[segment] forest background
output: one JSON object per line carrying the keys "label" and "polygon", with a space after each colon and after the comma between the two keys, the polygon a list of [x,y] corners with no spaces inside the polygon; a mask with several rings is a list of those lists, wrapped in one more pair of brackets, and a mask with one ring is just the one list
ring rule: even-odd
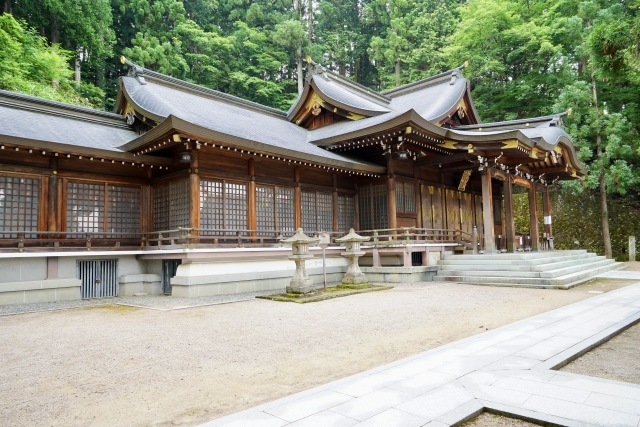
{"label": "forest background", "polygon": [[[0,0],[0,88],[106,110],[113,108],[118,77],[126,73],[118,58],[122,55],[143,67],[284,110],[296,99],[306,66],[306,57],[375,90],[385,90],[450,69],[468,61],[465,75],[470,79],[476,107],[485,122],[547,115],[573,109],[564,123],[590,173],[586,181],[569,183],[553,193],[556,248],[583,248],[625,260],[628,235],[640,235],[640,140],[638,133],[640,119],[640,0],[557,0],[290,0]],[[528,232],[528,208],[525,194],[517,197],[517,231]]]}

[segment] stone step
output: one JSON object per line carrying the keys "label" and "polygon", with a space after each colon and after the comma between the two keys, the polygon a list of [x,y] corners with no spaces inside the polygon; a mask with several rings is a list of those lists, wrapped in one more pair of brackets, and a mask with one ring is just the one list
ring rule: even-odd
{"label": "stone step", "polygon": [[592,263],[601,261],[607,259],[607,258],[603,256],[599,256],[595,254],[591,254],[593,256],[576,259],[568,260],[557,261],[551,262],[547,264],[537,264],[531,266],[531,271],[543,271],[556,270],[560,268],[568,267],[572,267],[575,265],[589,265]]}
{"label": "stone step", "polygon": [[491,254],[471,255],[473,254],[449,255],[445,255],[444,260],[474,260],[481,256],[485,260],[523,260],[547,258],[552,258],[560,256],[565,256],[587,254],[587,250],[571,250],[567,251],[550,251],[528,252],[509,253]]}
{"label": "stone step", "polygon": [[602,257],[603,259],[586,264],[582,264],[561,268],[544,271],[540,272],[538,277],[547,278],[553,278],[562,276],[582,271],[586,269],[591,269],[605,266],[614,263],[616,261]]}
{"label": "stone step", "polygon": [[594,254],[586,254],[576,256],[539,260],[545,262],[542,264],[534,264],[530,261],[470,261],[454,261],[450,260],[440,261],[441,270],[448,271],[456,270],[459,271],[545,271],[578,265],[584,265],[604,259],[604,257],[598,257]]}
{"label": "stone step", "polygon": [[452,276],[435,276],[433,281],[444,282],[454,282],[468,284],[491,286],[525,287],[538,288],[568,289],[593,279],[597,275],[609,271],[619,269],[625,266],[621,263],[617,263],[613,262],[606,265],[588,269],[583,271],[554,278],[509,277],[499,276],[474,276],[470,275]]}
{"label": "stone step", "polygon": [[566,288],[575,286],[590,280],[597,275],[605,272],[624,268],[624,264],[615,262],[608,263],[610,264],[586,270],[554,278],[548,279],[552,285]]}
{"label": "stone step", "polygon": [[522,269],[514,271],[497,270],[495,269],[485,271],[473,269],[455,270],[438,270],[437,276],[441,277],[448,276],[462,276],[485,277],[494,277],[517,278],[540,278],[540,272],[523,271]]}
{"label": "stone step", "polygon": [[588,253],[584,254],[559,256],[552,258],[517,259],[516,260],[508,259],[488,259],[483,255],[476,255],[474,259],[456,259],[455,257],[447,258],[439,261],[439,265],[481,265],[485,266],[489,264],[492,265],[522,265],[529,266],[547,264],[564,261],[582,260],[598,256],[594,253]]}

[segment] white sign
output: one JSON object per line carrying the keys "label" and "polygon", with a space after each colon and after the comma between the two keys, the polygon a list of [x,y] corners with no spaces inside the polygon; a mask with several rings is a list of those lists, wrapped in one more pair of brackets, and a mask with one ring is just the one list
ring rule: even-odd
{"label": "white sign", "polygon": [[544,224],[547,225],[551,225],[552,223],[552,217],[550,216],[544,216]]}
{"label": "white sign", "polygon": [[320,247],[327,248],[331,242],[331,234],[327,232],[320,232],[319,234],[318,232],[319,243]]}

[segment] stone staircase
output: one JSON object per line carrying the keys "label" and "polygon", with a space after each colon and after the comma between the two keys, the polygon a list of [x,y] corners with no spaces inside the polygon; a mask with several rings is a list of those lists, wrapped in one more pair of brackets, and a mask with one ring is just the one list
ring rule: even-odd
{"label": "stone staircase", "polygon": [[437,281],[447,281],[480,285],[562,289],[567,289],[593,279],[597,275],[612,270],[623,268],[623,264],[583,250],[570,250],[566,251],[531,252],[507,253],[488,255],[446,255],[444,259],[440,261],[440,268],[433,280]]}

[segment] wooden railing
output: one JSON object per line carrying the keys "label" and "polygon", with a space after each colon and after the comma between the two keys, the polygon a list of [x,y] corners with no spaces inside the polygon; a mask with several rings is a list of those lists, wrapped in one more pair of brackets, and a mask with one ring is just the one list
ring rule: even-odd
{"label": "wooden railing", "polygon": [[[18,231],[0,231],[0,251],[44,251],[77,250],[139,250],[250,247],[281,247],[280,241],[293,235],[295,231],[266,230],[226,229],[186,228],[180,227],[176,229],[141,233],[70,232]],[[358,234],[371,237],[371,241],[364,244],[370,246],[413,245],[423,243],[456,243],[472,249],[475,236],[460,230],[435,229],[404,227],[402,228],[357,231]],[[332,243],[337,238],[344,236],[347,232],[329,232]],[[304,231],[308,236],[317,236],[318,231]]]}
{"label": "wooden railing", "polygon": [[[371,237],[371,242],[364,245],[370,244],[374,246],[405,245],[409,244],[432,243],[457,243],[472,248],[474,239],[474,234],[465,232],[461,230],[437,229],[410,227],[400,227],[402,228],[358,231],[358,234]],[[475,239],[477,243],[478,238],[476,234]]]}

